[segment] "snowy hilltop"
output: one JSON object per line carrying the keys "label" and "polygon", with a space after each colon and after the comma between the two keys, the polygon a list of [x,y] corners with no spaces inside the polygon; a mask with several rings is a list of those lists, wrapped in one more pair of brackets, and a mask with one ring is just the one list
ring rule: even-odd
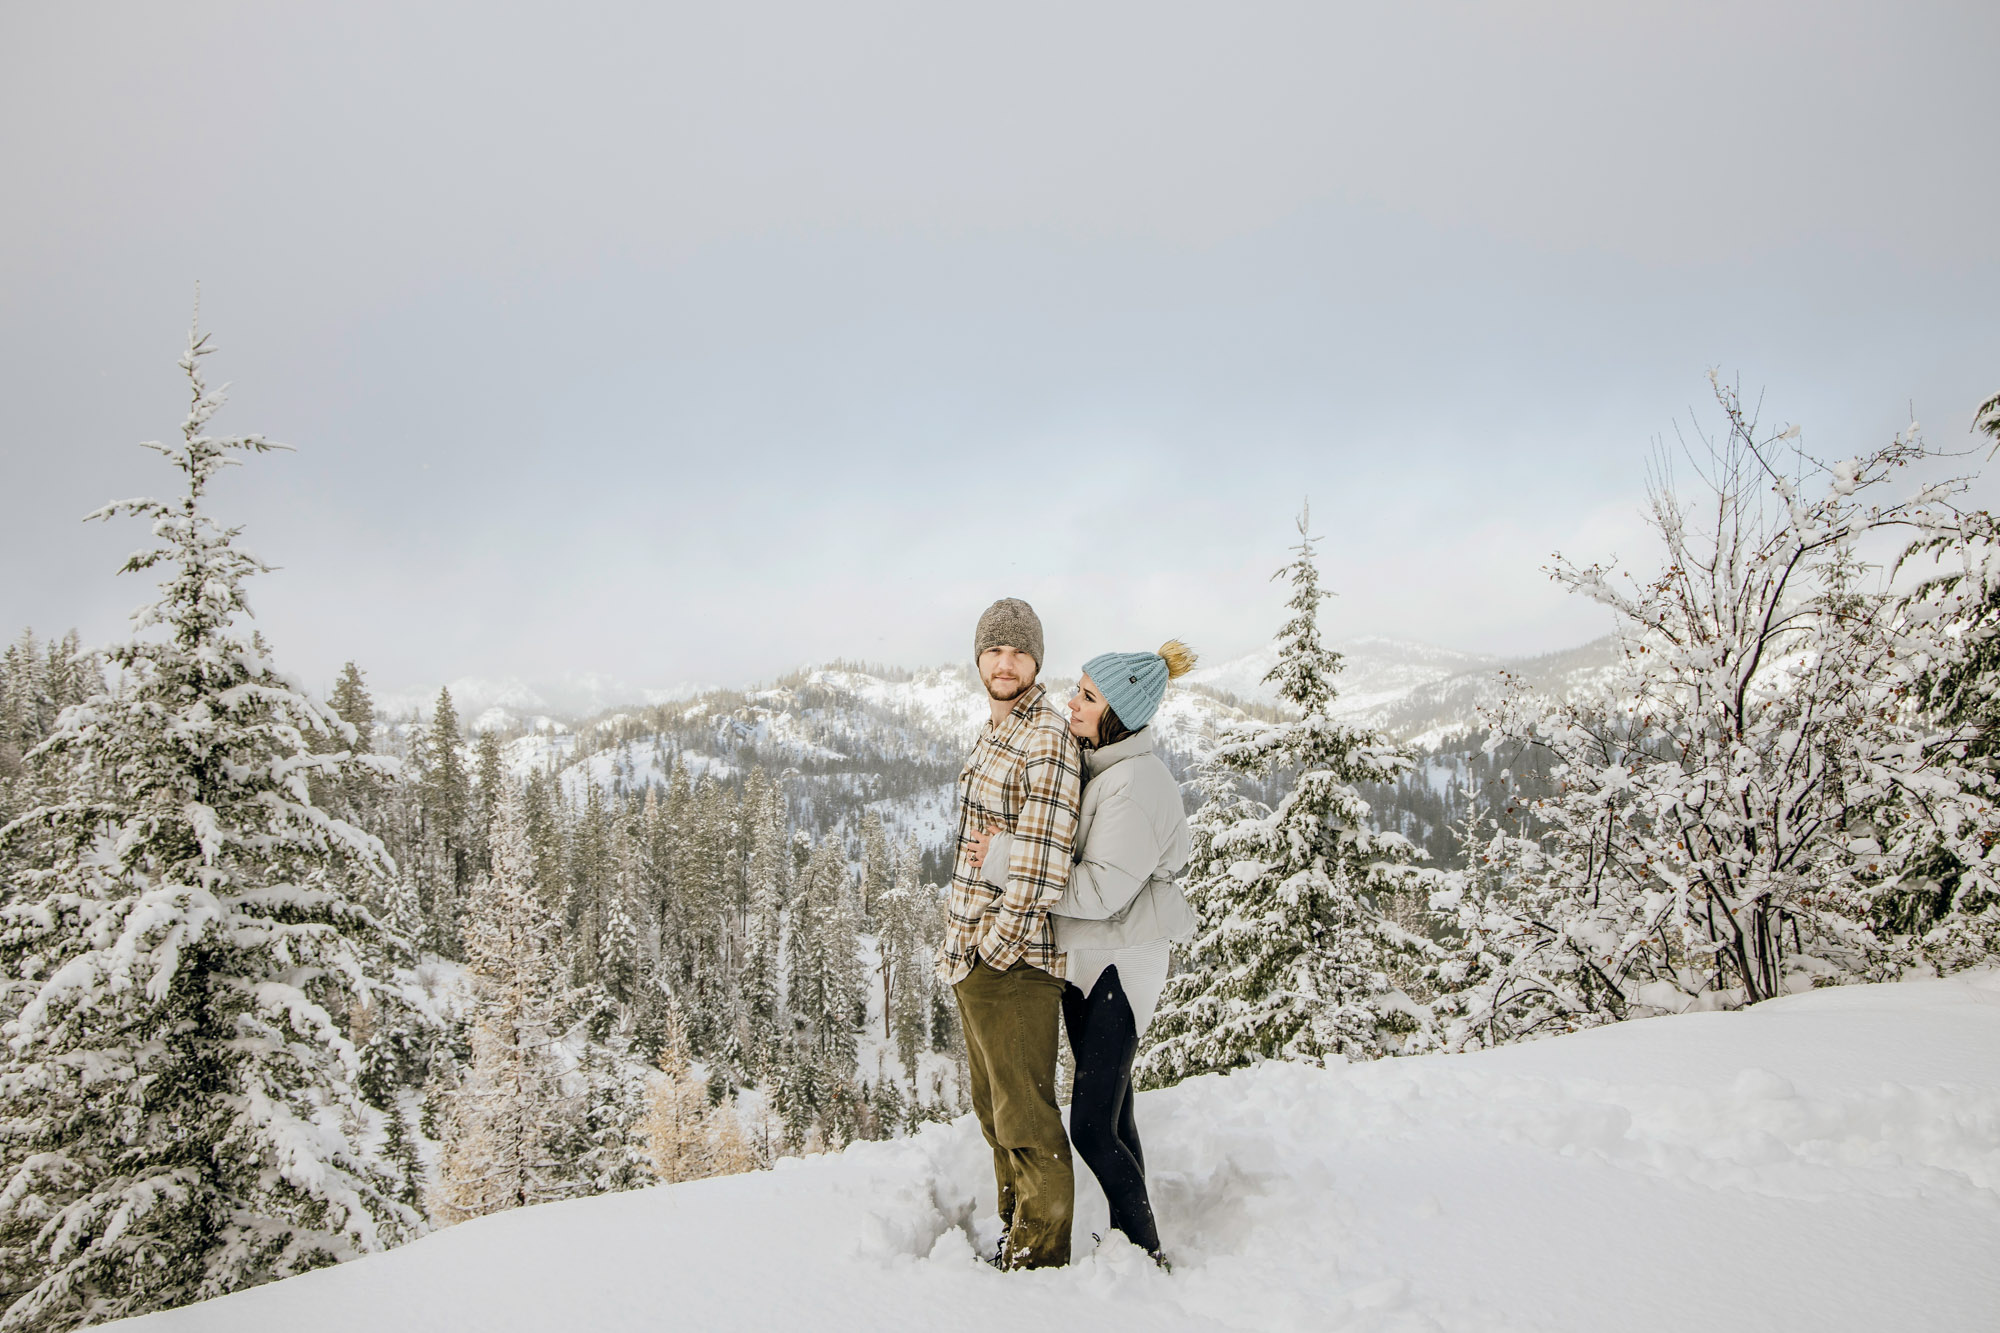
{"label": "snowy hilltop", "polygon": [[989,1156],[969,1118],[767,1172],[651,1188],[492,1215],[338,1267],[122,1325],[151,1333],[479,1328],[487,1333],[573,1328],[947,1330],[1008,1322],[1104,1330],[1294,1329],[1676,1333],[1692,1328],[1852,1330],[1989,1327],[2000,1295],[1990,1258],[2000,1239],[2000,977],[1990,972],[1941,981],[1826,989],[1737,1012],[1658,1018],[1516,1047],[1324,1069],[1278,1063],[1194,1079],[1138,1100],[1171,1275],[1116,1237],[1100,1246],[1104,1203],[1080,1171],[1076,1263],[1066,1270],[1001,1275],[976,1259],[995,1239]]}

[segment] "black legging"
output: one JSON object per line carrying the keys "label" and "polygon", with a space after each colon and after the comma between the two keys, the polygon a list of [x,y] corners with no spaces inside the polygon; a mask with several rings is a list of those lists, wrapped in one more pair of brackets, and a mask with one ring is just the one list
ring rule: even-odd
{"label": "black legging", "polygon": [[1150,1254],[1159,1255],[1159,1239],[1145,1183],[1143,1154],[1133,1117],[1132,1067],[1137,1045],[1135,1018],[1114,966],[1104,969],[1087,996],[1075,985],[1065,985],[1062,1001],[1064,1023],[1075,1060],[1075,1074],[1069,1125],[1073,1145],[1100,1183],[1109,1205],[1110,1224]]}

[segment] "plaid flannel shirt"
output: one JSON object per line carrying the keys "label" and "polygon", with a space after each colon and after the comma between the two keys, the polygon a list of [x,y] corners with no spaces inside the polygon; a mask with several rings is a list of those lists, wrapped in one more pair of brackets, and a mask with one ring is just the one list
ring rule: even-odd
{"label": "plaid flannel shirt", "polygon": [[[958,838],[944,938],[937,961],[938,977],[953,985],[971,972],[975,955],[1000,971],[1023,959],[1061,979],[1064,975],[1063,956],[1056,950],[1046,913],[1061,899],[1070,869],[1082,789],[1080,752],[1061,713],[1048,702],[1045,688],[1033,685],[1005,718],[985,728],[957,780]],[[989,886],[968,861],[968,840],[994,823],[1012,835],[1005,891]]]}

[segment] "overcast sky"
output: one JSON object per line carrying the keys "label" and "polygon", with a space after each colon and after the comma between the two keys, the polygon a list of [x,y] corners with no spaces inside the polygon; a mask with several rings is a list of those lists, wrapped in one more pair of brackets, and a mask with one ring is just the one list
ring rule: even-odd
{"label": "overcast sky", "polygon": [[277,571],[252,590],[282,664],[318,687],[350,656],[386,691],[471,674],[741,683],[836,654],[916,664],[965,656],[976,613],[997,595],[1027,596],[1044,614],[1052,668],[1178,634],[1220,658],[1259,646],[1276,626],[1291,517],[1309,494],[1331,586],[1326,628],[1508,653],[1565,647],[1605,628],[1541,573],[1552,551],[1593,559],[1644,551],[1637,518],[1649,449],[1701,406],[1716,366],[1825,456],[1852,454],[1918,417],[1934,443],[1966,448],[1973,406],[2000,386],[2000,5],[1833,2],[1117,4],[215,5],[6,4],[0,14],[0,448],[6,476],[0,626],[113,637],[148,588],[111,572],[144,533],[78,522],[106,499],[171,489],[170,474],[135,442],[171,435],[186,408],[174,365],[198,279],[214,375],[237,386],[217,428],[260,431],[299,450],[254,462],[217,490],[216,508]]}

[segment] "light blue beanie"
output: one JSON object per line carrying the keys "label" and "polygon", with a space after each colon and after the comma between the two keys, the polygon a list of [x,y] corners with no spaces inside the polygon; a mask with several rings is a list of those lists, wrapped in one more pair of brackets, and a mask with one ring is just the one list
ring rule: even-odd
{"label": "light blue beanie", "polygon": [[1106,653],[1093,658],[1084,664],[1084,672],[1089,675],[1118,717],[1128,728],[1137,731],[1149,723],[1161,703],[1169,679],[1183,674],[1193,665],[1194,655],[1177,641],[1170,641],[1157,653]]}

